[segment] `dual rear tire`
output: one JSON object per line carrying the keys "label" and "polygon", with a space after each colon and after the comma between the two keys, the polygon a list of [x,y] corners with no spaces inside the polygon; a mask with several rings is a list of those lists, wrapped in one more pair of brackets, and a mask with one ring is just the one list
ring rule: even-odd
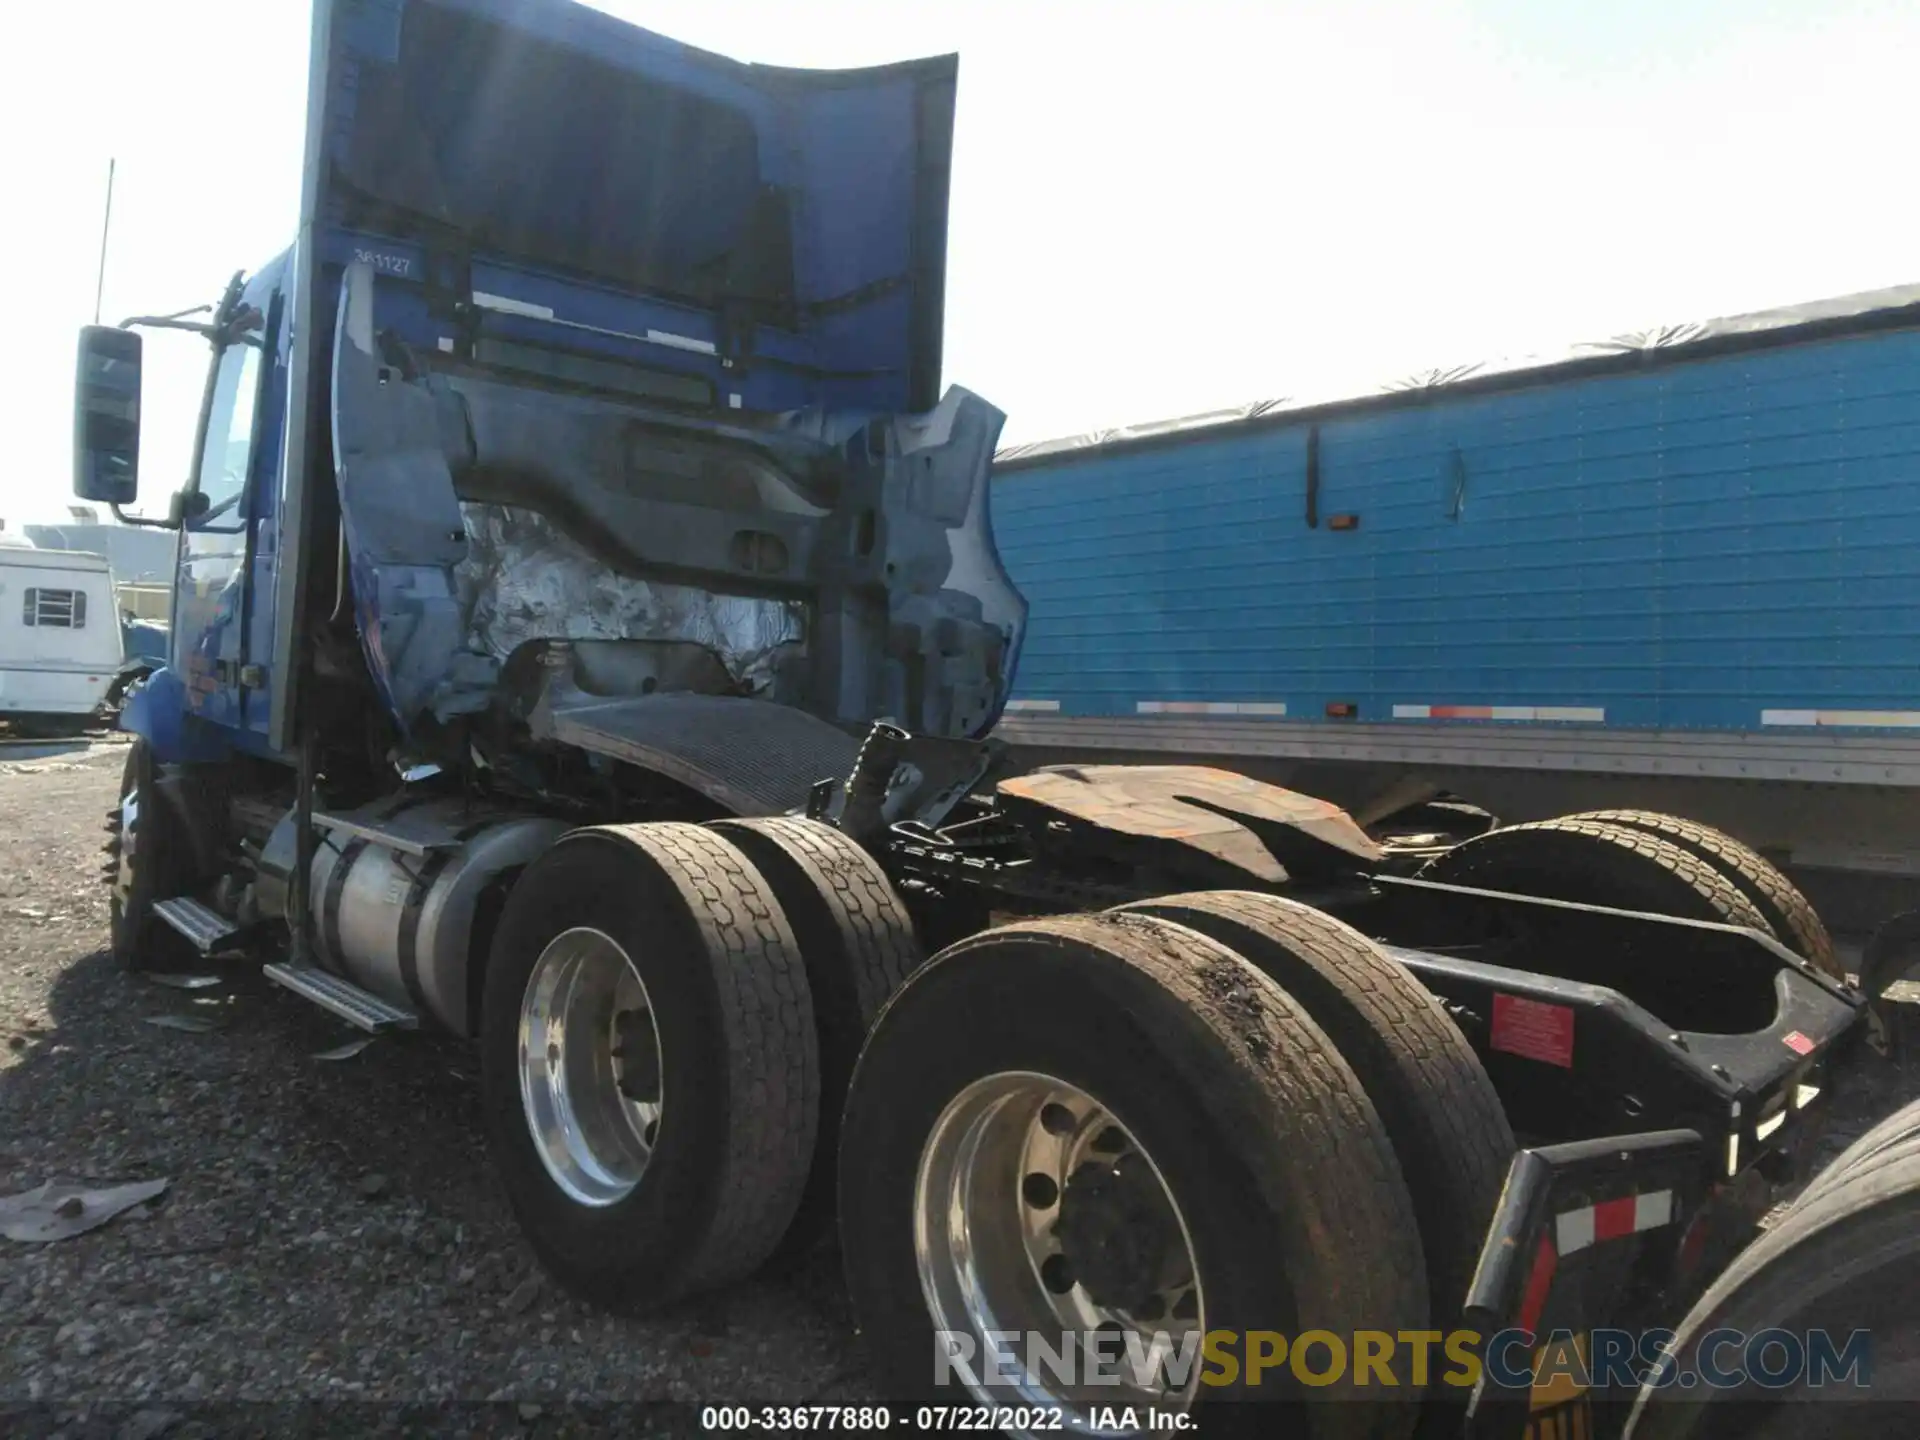
{"label": "dual rear tire", "polygon": [[[1345,1352],[1356,1332],[1408,1333],[1454,1317],[1513,1143],[1496,1099],[1459,1033],[1428,994],[1356,932],[1316,911],[1265,895],[1186,895],[1123,911],[1002,928],[963,941],[923,967],[900,901],[872,859],[827,827],[788,819],[587,829],[567,836],[520,878],[497,927],[481,1022],[486,1120],[508,1195],[543,1264],[567,1289],[615,1310],[652,1309],[810,1249],[835,1216],[851,1296],[892,1398],[983,1399],[1226,1407],[1212,1427],[1293,1406],[1307,1434],[1396,1436],[1413,1426],[1418,1396],[1358,1388]],[[934,1371],[935,1344],[1011,1326],[1045,1339],[1119,1330],[1115,1359],[1172,1340],[1132,1389],[1068,1383],[1058,1391]],[[1300,1357],[1236,1350],[1230,1374],[1198,1353],[1201,1336],[1220,1329],[1293,1338],[1317,1328],[1340,1344]]]}
{"label": "dual rear tire", "polygon": [[654,824],[589,828],[569,833],[521,876],[500,916],[488,965],[480,1025],[483,1106],[492,1150],[511,1204],[542,1264],[565,1288],[607,1309],[641,1311],[738,1280],[769,1263],[804,1254],[830,1229],[839,1105],[868,1023],[919,958],[903,908],[872,859],[825,825],[781,818],[714,825]]}
{"label": "dual rear tire", "polygon": [[[1407,1336],[1453,1328],[1515,1145],[1496,1094],[1463,1037],[1431,995],[1360,933],[1322,912],[1268,894],[1216,892],[1161,898],[1101,914],[1002,927],[953,946],[912,977],[879,1018],[849,1090],[840,1156],[842,1249],[852,1301],[891,1394],[955,1403],[1057,1405],[1084,1418],[1104,1407],[1200,1408],[1207,1433],[1406,1436],[1425,1411],[1463,1405],[1467,1395],[1438,1353],[1415,1364]],[[1031,1348],[999,1378],[987,1371],[994,1332],[1012,1330]],[[1084,1367],[1101,1332],[1128,1362],[1102,1383],[1089,1383]],[[1142,1374],[1138,1357],[1198,1356],[1191,1368]],[[1361,1374],[1360,1337],[1369,1333],[1388,1369]],[[1209,1352],[1202,1338],[1223,1332],[1226,1347]],[[1108,1129],[1107,1147],[1080,1138]]]}
{"label": "dual rear tire", "polygon": [[1496,829],[1457,846],[1424,866],[1419,878],[1435,882],[1659,913],[1754,929],[1781,942],[1833,979],[1846,980],[1830,936],[1807,900],[1784,874],[1751,848],[1708,826],[1653,812],[1612,809]]}
{"label": "dual rear tire", "polygon": [[[1515,1144],[1500,1102],[1467,1043],[1434,997],[1362,935],[1324,913],[1268,894],[1213,893],[1166,897],[1108,913],[1007,926],[963,940],[923,966],[904,907],[872,859],[826,826],[787,819],[602,828],[572,834],[521,878],[498,929],[482,1021],[488,1121],[512,1201],[546,1266],[573,1291],[616,1309],[659,1305],[808,1250],[837,1219],[849,1293],[891,1399],[1213,1408],[1209,1429],[1290,1417],[1302,1434],[1410,1434],[1425,1399],[1464,1400],[1436,1355],[1427,1394],[1406,1384],[1407,1355],[1391,1362],[1398,1388],[1360,1390],[1355,1335],[1452,1329]],[[1817,953],[1817,936],[1761,909],[1749,863],[1693,834],[1613,815],[1493,831],[1435,861],[1430,878],[1741,924]],[[579,1096],[595,1078],[624,1095],[629,1185],[591,1194],[566,1177],[592,1167],[591,1138],[619,1131],[617,1103],[600,1119]],[[552,1034],[605,1036],[604,1052],[638,1043],[640,1067],[571,1065],[541,1048]],[[1010,1330],[1046,1349],[997,1372],[992,1332]],[[1338,1341],[1307,1356],[1252,1349],[1258,1332],[1292,1343],[1311,1330]],[[1118,1384],[1089,1382],[1087,1337],[1104,1333]],[[1239,1341],[1223,1358],[1200,1343],[1223,1329]],[[587,985],[588,950],[611,978]],[[572,985],[585,997],[576,1013],[556,1001]]]}
{"label": "dual rear tire", "polygon": [[[891,1396],[958,1403],[1062,1406],[1085,1417],[1101,1406],[1207,1407],[1206,1432],[1258,1423],[1261,1433],[1405,1435],[1417,1414],[1406,1393],[1356,1387],[1346,1351],[1357,1332],[1424,1331],[1433,1312],[1415,1209],[1389,1132],[1359,1076],[1306,1007],[1245,958],[1198,931],[1149,913],[1111,913],[1006,926],[952,946],[911,979],[885,1010],[861,1058],[848,1098],[840,1164],[842,1248],[853,1306]],[[1336,1340],[1293,1361],[1282,1346],[1314,1329]],[[1014,1331],[1016,1350],[996,1374],[994,1332]],[[1207,1355],[1202,1338],[1225,1330],[1234,1338],[1220,1355]]]}

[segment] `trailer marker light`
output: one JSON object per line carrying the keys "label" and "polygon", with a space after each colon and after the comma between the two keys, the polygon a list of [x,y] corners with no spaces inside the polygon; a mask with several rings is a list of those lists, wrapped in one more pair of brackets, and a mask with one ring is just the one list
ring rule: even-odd
{"label": "trailer marker light", "polygon": [[1796,1030],[1783,1037],[1783,1042],[1789,1049],[1802,1056],[1808,1055],[1816,1048],[1814,1042],[1803,1034]]}

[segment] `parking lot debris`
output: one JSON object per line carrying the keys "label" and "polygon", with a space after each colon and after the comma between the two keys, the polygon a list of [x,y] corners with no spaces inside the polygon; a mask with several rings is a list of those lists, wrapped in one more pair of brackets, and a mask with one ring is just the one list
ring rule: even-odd
{"label": "parking lot debris", "polygon": [[170,1184],[165,1178],[100,1189],[48,1182],[32,1190],[0,1198],[0,1235],[20,1243],[45,1243],[71,1238],[102,1226],[129,1209],[158,1198]]}

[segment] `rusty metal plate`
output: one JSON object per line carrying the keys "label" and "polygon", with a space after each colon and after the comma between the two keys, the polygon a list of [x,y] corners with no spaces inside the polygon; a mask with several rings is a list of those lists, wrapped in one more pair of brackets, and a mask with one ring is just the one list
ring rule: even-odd
{"label": "rusty metal plate", "polygon": [[860,742],[827,722],[803,711],[748,698],[668,694],[608,700],[571,693],[566,703],[545,706],[536,718],[535,734],[659,772],[692,788],[743,817],[777,815],[803,806],[814,782],[850,773]]}
{"label": "rusty metal plate", "polygon": [[1277,883],[1287,880],[1287,871],[1243,820],[1289,827],[1366,862],[1378,861],[1382,853],[1346,812],[1330,803],[1210,766],[1052,766],[999,783],[998,793],[1057,812],[1062,817],[1123,835],[1184,845],[1261,879]]}

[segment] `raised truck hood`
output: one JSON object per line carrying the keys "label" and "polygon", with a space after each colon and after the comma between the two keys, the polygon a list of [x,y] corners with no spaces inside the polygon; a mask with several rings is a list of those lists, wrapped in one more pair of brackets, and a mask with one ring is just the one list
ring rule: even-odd
{"label": "raised truck hood", "polygon": [[[1026,613],[991,540],[988,474],[1003,416],[964,389],[939,395],[946,196],[955,67],[952,57],[855,72],[799,72],[744,65],[695,51],[563,0],[339,0],[318,22],[304,242],[318,258],[304,290],[325,338],[332,451],[362,639],[371,671],[403,729],[503,706],[544,736],[664,768],[740,809],[798,804],[806,783],[844,770],[853,737],[876,717],[951,738],[984,736],[1006,703]],[[702,781],[749,752],[772,758],[767,776]]]}
{"label": "raised truck hood", "polygon": [[[565,327],[643,337],[640,354],[707,381],[729,402],[760,410],[849,405],[890,412],[930,410],[939,398],[949,171],[957,63],[953,55],[846,73],[797,71],[738,63],[683,46],[567,0],[340,0],[325,73],[324,223],[350,231],[416,239],[431,283],[503,316],[550,318]],[[497,338],[541,341],[536,329],[501,325]],[[371,247],[377,263],[403,263],[415,254]]]}

